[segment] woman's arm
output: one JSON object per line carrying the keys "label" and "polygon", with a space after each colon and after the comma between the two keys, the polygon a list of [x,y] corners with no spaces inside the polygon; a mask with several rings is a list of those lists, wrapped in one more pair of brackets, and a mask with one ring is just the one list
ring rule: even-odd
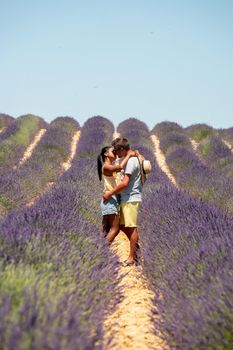
{"label": "woman's arm", "polygon": [[103,170],[107,170],[108,173],[118,172],[122,170],[127,163],[130,157],[134,156],[138,156],[138,151],[134,151],[130,150],[124,158],[120,163],[121,164],[114,164],[116,165],[108,164],[104,164],[103,169]]}
{"label": "woman's arm", "polygon": [[126,156],[120,163],[121,167],[124,168],[128,161],[130,157],[134,157],[139,155],[139,152],[137,151],[129,150]]}

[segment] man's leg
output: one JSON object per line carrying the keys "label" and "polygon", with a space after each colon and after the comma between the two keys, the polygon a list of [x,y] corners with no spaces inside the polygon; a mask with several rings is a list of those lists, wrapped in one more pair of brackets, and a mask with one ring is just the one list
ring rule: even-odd
{"label": "man's leg", "polygon": [[137,227],[126,227],[122,225],[120,225],[120,230],[124,232],[128,238],[130,242],[130,252],[127,262],[131,263],[133,260],[137,261],[137,253],[140,248],[139,249],[138,238],[138,231]]}
{"label": "man's leg", "polygon": [[137,260],[137,256],[136,255],[138,246],[138,233],[137,224],[138,212],[139,204],[138,202],[134,202],[132,203],[128,203],[122,204],[121,209],[121,221],[120,230],[122,230],[127,236],[130,242],[130,253],[127,262],[130,263]]}
{"label": "man's leg", "polygon": [[136,247],[138,240],[138,232],[137,227],[128,227],[127,230],[127,235],[130,241],[130,251],[129,256],[127,260],[128,263],[133,263],[131,262],[136,261]]}

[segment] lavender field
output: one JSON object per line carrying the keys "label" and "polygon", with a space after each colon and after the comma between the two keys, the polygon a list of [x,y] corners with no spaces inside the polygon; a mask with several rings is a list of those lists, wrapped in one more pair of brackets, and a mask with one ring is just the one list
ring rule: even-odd
{"label": "lavender field", "polygon": [[[140,209],[139,232],[142,259],[139,267],[153,294],[153,306],[148,310],[153,326],[152,332],[164,341],[164,349],[185,350],[229,350],[233,348],[233,142],[233,128],[218,130],[204,124],[197,124],[184,128],[173,122],[154,123],[154,128],[150,131],[145,123],[134,118],[128,119],[116,126],[109,119],[99,116],[91,117],[81,127],[78,121],[70,117],[59,117],[49,124],[39,117],[30,115],[14,118],[0,113],[0,350],[23,350],[27,349],[70,350],[111,349],[111,338],[106,340],[104,323],[123,300],[119,258],[114,250],[110,249],[100,230],[101,214],[99,205],[102,194],[102,185],[98,179],[96,168],[96,158],[102,147],[111,143],[115,131],[128,139],[132,149],[138,149],[152,164],[152,171],[143,188],[143,201]],[[176,180],[176,187],[161,168],[152,135],[157,137],[168,168]],[[25,152],[41,129],[46,130],[27,159],[22,161]],[[80,136],[75,147],[75,154],[70,158],[72,138],[79,130]],[[65,169],[61,165],[69,159],[72,167]],[[159,349],[155,343],[150,349]]]}

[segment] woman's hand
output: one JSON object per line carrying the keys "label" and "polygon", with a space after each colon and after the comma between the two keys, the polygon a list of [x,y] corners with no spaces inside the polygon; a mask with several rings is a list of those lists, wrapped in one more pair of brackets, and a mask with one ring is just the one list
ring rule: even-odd
{"label": "woman's hand", "polygon": [[127,154],[128,157],[133,157],[137,156],[138,153],[139,155],[138,151],[129,150]]}
{"label": "woman's hand", "polygon": [[103,200],[105,201],[109,200],[112,196],[111,191],[106,191],[103,195]]}
{"label": "woman's hand", "polygon": [[130,150],[127,155],[129,155],[129,157],[140,157],[141,156],[138,150]]}

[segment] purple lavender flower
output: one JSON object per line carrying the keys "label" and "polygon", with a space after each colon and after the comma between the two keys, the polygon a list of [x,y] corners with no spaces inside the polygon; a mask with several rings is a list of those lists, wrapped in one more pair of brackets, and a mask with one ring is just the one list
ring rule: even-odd
{"label": "purple lavender flower", "polygon": [[[81,137],[82,153],[78,150],[72,167],[57,180],[52,189],[40,198],[32,207],[15,211],[10,211],[0,224],[0,256],[7,274],[7,269],[13,266],[18,271],[23,268],[27,271],[33,271],[35,278],[23,290],[15,291],[2,313],[0,332],[0,344],[8,348],[15,348],[17,338],[17,348],[23,348],[25,341],[31,349],[103,349],[103,322],[108,312],[112,311],[121,297],[121,293],[119,288],[118,263],[117,259],[110,250],[106,242],[99,234],[100,211],[99,206],[102,190],[96,173],[96,151],[101,148],[103,143],[108,144],[113,128],[112,123],[101,117],[89,119],[82,129]],[[89,143],[88,133],[96,135],[95,140],[99,140],[91,150]],[[98,133],[103,131],[105,136],[98,139]],[[11,318],[13,307],[16,317]]]}
{"label": "purple lavender flower", "polygon": [[[144,260],[144,270],[155,293],[154,304],[155,308],[152,312],[155,333],[160,335],[172,349],[181,349],[185,350],[198,349],[230,349],[232,345],[232,314],[233,309],[232,288],[233,248],[232,250],[233,219],[227,216],[224,210],[217,208],[222,194],[221,189],[225,188],[225,193],[231,189],[226,183],[226,179],[216,176],[210,168],[200,161],[185,143],[174,142],[177,138],[172,136],[171,140],[175,147],[166,160],[181,185],[181,189],[177,189],[171,184],[166,176],[159,176],[160,170],[155,166],[143,189],[143,199],[139,217],[139,227],[140,243]],[[201,198],[203,191],[213,189],[216,194],[211,204],[190,195],[196,191]],[[173,125],[165,125],[165,134],[163,134],[164,129],[160,127],[160,139],[164,137],[164,143],[170,133],[174,133]],[[140,142],[143,146],[148,145],[148,136],[139,135]],[[175,125],[175,135],[183,131]],[[129,122],[129,135],[133,133]],[[148,151],[153,151],[152,143]],[[187,186],[189,193],[183,190]],[[128,130],[124,130],[126,136]]]}

